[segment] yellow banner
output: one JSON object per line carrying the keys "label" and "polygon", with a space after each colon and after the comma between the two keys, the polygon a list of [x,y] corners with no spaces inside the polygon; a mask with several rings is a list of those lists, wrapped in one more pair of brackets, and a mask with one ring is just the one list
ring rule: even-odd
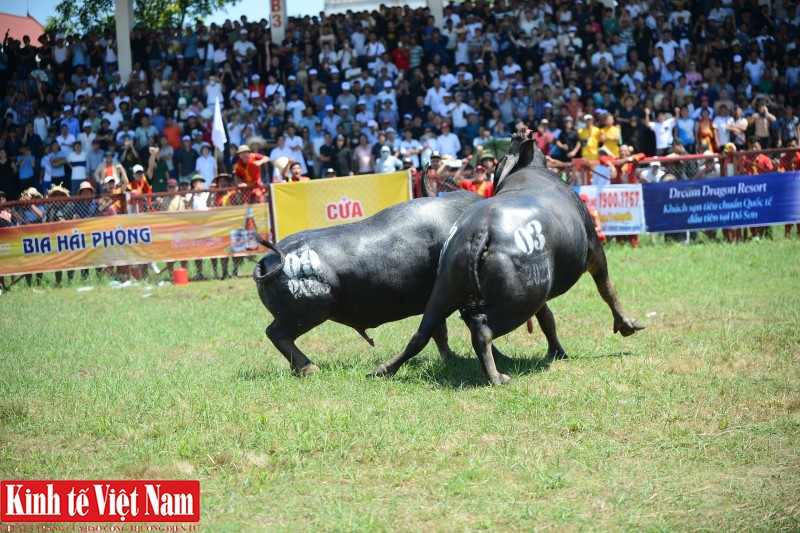
{"label": "yellow banner", "polygon": [[153,212],[141,214],[110,216],[12,227],[0,228],[0,275],[9,275],[95,267],[133,265],[153,262],[214,257],[241,256],[258,253],[258,245],[252,237],[254,230],[269,238],[269,220],[267,203],[250,205],[222,207],[204,211]]}
{"label": "yellow banner", "polygon": [[271,198],[274,217],[274,231],[276,242],[290,235],[304,230],[328,227],[364,219],[392,205],[412,199],[408,171],[384,174],[375,174],[289,183],[271,184]]}

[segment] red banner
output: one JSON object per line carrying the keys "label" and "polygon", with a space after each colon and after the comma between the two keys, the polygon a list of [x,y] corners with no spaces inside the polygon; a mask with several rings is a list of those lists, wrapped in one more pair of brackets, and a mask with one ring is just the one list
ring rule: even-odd
{"label": "red banner", "polygon": [[196,480],[71,480],[67,481],[51,480],[8,480],[0,482],[0,522],[198,522],[200,518],[200,483]]}

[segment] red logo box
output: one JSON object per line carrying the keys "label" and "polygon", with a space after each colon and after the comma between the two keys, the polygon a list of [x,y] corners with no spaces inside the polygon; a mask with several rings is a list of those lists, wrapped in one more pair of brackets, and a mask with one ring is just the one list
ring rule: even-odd
{"label": "red logo box", "polygon": [[200,484],[197,480],[5,480],[0,483],[0,521],[7,522],[198,522],[200,518]]}

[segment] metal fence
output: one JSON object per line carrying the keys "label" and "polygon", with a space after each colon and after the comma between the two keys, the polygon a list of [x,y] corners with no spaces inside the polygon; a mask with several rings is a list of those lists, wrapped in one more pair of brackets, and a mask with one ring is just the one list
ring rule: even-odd
{"label": "metal fence", "polygon": [[[609,182],[624,183],[698,179],[737,175],[800,170],[800,148],[734,152],[709,155],[670,156],[654,158],[604,160],[604,163],[576,159],[566,164],[549,159],[546,166],[573,185],[585,185]],[[249,186],[198,190],[180,190],[176,193],[171,192],[142,195],[134,192],[106,195],[81,195],[72,197],[58,196],[47,198],[0,203],[0,227],[55,222],[68,220],[146,212],[200,209],[211,209],[222,206],[269,202],[269,186]]]}

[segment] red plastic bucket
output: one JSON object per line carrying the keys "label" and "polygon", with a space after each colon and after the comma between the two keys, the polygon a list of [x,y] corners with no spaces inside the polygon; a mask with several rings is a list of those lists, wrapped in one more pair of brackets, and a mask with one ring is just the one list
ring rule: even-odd
{"label": "red plastic bucket", "polygon": [[174,268],[173,271],[173,283],[176,285],[185,285],[189,283],[188,273],[186,268]]}

